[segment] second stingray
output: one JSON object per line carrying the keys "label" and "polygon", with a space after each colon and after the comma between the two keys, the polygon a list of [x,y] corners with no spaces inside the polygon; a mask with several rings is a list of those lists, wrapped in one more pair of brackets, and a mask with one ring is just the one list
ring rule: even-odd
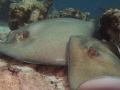
{"label": "second stingray", "polygon": [[[110,43],[105,45],[105,43],[99,41],[93,38],[82,36],[71,36],[69,43],[69,65],[68,63],[69,69],[69,81],[71,89],[72,90],[76,90],[80,84],[90,79],[103,76],[115,76],[120,77],[120,71],[119,73],[120,67],[120,59],[111,51],[107,48],[111,48],[107,45],[110,45],[111,47]],[[113,43],[112,48],[116,51],[117,51],[116,47]]]}

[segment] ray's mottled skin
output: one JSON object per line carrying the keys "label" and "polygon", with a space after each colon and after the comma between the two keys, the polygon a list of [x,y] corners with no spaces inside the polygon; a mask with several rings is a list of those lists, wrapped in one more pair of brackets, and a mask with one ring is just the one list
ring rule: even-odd
{"label": "ray's mottled skin", "polygon": [[70,36],[73,35],[82,35],[92,37],[96,29],[96,23],[94,22],[89,22],[81,20],[68,18],[60,18],[58,19],[53,19],[45,20],[31,24],[20,29],[13,31],[11,31],[7,38],[6,42],[0,43],[0,52],[7,55],[25,62],[32,63],[48,65],[56,65],[67,66],[67,46],[69,39]]}
{"label": "ray's mottled skin", "polygon": [[[115,76],[120,77],[120,71],[119,73],[120,67],[120,59],[112,52],[108,48],[108,43],[106,46],[101,42],[93,38],[82,36],[71,36],[69,43],[69,52],[68,57],[69,55],[69,60],[68,64],[69,68],[68,73],[69,71],[69,79],[71,90],[76,90],[78,88],[79,84],[92,78],[104,76]],[[120,51],[116,52],[119,53],[119,52]],[[104,84],[104,79],[103,82]],[[83,90],[85,89],[80,89]],[[85,90],[87,90],[86,88]],[[92,90],[91,88],[90,90]],[[102,80],[101,81],[102,83]],[[97,81],[96,82],[97,84]]]}

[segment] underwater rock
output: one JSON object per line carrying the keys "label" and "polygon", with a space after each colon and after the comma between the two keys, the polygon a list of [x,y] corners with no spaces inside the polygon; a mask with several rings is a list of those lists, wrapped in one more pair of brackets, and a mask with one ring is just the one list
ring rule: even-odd
{"label": "underwater rock", "polygon": [[89,21],[95,21],[92,19],[88,19],[88,17],[90,14],[91,13],[87,12],[84,13],[79,10],[80,9],[75,10],[72,8],[68,8],[66,9],[65,9],[61,11],[60,12],[60,17],[63,18],[67,17],[71,18],[75,18],[84,20]]}
{"label": "underwater rock", "polygon": [[45,66],[30,64],[19,62],[19,61],[6,56],[4,56],[0,54],[0,79],[1,77],[0,82],[0,90],[70,90],[68,85],[67,72],[67,67],[53,66]]}
{"label": "underwater rock", "polygon": [[14,30],[22,27],[30,23],[42,20],[48,17],[47,16],[47,15],[49,8],[52,4],[52,0],[46,0],[39,2],[41,1],[31,0],[22,0],[21,2],[17,3],[13,3],[10,5],[10,9],[11,9],[9,13],[9,28],[12,30]]}
{"label": "underwater rock", "polygon": [[104,13],[100,19],[100,28],[99,28],[101,35],[103,39],[109,42],[115,43],[116,45],[120,46],[120,10],[118,9],[112,9],[108,10]]}

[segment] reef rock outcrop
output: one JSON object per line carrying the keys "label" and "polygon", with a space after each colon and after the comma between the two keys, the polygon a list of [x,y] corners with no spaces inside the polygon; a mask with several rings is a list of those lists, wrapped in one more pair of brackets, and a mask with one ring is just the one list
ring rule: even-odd
{"label": "reef rock outcrop", "polygon": [[116,45],[120,46],[120,10],[116,9],[109,9],[111,10],[107,10],[100,19],[100,28],[99,28],[101,35],[103,39],[109,42],[115,43]]}
{"label": "reef rock outcrop", "polygon": [[21,2],[17,3],[13,3],[10,5],[10,9],[11,9],[9,13],[9,28],[12,30],[14,30],[22,27],[30,23],[42,20],[48,17],[47,16],[47,15],[49,8],[52,4],[52,0],[46,0],[39,2],[41,1],[31,0],[22,0]]}
{"label": "reef rock outcrop", "polygon": [[82,12],[78,9],[76,10],[72,8],[69,8],[65,9],[61,11],[60,12],[60,17],[67,17],[80,19],[88,21],[95,21],[92,19],[88,19],[88,16],[91,14],[89,12],[85,12],[85,13]]}

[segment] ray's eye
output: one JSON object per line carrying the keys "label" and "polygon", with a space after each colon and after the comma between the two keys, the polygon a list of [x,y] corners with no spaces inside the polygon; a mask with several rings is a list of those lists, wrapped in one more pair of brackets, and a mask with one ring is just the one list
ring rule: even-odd
{"label": "ray's eye", "polygon": [[29,34],[30,33],[26,30],[19,32],[15,35],[16,40],[17,39],[18,40],[22,38],[28,38]]}
{"label": "ray's eye", "polygon": [[92,56],[100,54],[95,50],[95,49],[91,47],[87,47],[87,50],[91,57]]}
{"label": "ray's eye", "polygon": [[29,36],[29,32],[26,30],[24,31],[23,32],[23,38],[27,38]]}

